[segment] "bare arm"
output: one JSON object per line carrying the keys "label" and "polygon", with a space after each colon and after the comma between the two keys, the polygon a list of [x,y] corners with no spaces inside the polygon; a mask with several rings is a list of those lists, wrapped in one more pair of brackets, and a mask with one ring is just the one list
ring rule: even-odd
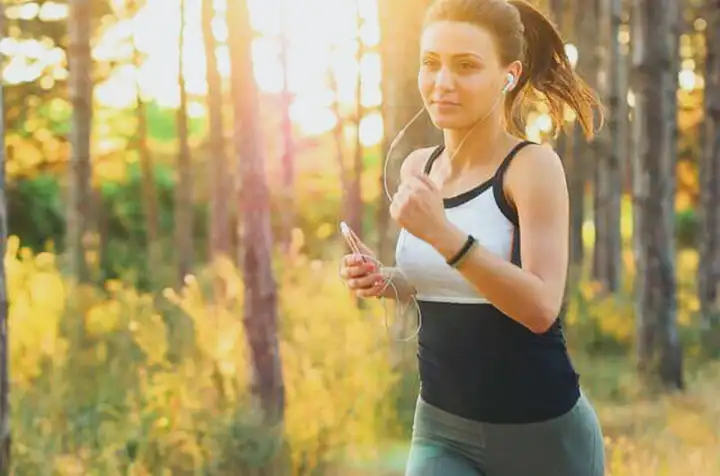
{"label": "bare arm", "polygon": [[[505,178],[505,188],[518,213],[521,236],[522,269],[480,246],[475,246],[459,267],[459,271],[498,309],[536,333],[543,333],[553,324],[559,313],[564,293],[568,259],[569,202],[565,175],[560,160],[552,150],[544,147],[531,146],[521,152],[507,171]],[[447,259],[452,256],[461,248],[467,237],[466,233],[449,223],[430,243]]]}

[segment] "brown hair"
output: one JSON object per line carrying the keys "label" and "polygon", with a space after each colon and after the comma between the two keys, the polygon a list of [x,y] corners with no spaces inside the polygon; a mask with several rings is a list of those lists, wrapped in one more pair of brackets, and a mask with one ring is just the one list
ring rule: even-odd
{"label": "brown hair", "polygon": [[495,38],[501,61],[505,66],[518,59],[523,63],[523,71],[520,78],[516,78],[515,86],[507,94],[505,105],[505,116],[511,132],[524,137],[528,101],[541,101],[547,103],[553,124],[552,132],[555,137],[564,122],[564,108],[568,107],[574,111],[587,139],[594,137],[594,108],[598,109],[602,120],[599,100],[585,82],[575,73],[566,54],[564,43],[557,29],[543,13],[524,0],[435,0],[426,13],[425,25],[438,21],[454,21],[470,23],[488,30]]}

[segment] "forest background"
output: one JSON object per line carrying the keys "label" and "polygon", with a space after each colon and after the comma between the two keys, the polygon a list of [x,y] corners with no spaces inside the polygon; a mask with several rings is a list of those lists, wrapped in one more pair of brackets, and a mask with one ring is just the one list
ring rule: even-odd
{"label": "forest background", "polygon": [[[412,318],[397,319],[390,306],[355,301],[337,276],[340,257],[347,251],[337,227],[343,219],[389,264],[397,231],[390,219],[382,185],[387,145],[421,106],[416,87],[420,22],[428,0],[2,0],[1,7],[2,103],[0,170],[0,370],[0,470],[15,475],[402,475],[417,389],[414,342],[396,342],[413,330]],[[568,344],[588,395],[595,403],[604,428],[609,476],[720,475],[720,99],[720,0],[555,0],[536,3],[559,25],[573,66],[601,94],[608,120],[597,139],[586,143],[570,113],[558,138],[550,137],[547,110],[537,103],[528,124],[527,137],[555,147],[565,164],[571,197],[571,274],[565,318]],[[413,148],[436,144],[440,137],[428,120],[412,126],[391,157],[386,177],[393,190],[402,158]]]}

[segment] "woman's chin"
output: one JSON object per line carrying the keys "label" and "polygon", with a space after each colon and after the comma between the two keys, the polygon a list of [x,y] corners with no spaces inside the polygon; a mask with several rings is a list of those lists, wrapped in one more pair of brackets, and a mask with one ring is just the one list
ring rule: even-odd
{"label": "woman's chin", "polygon": [[464,129],[468,127],[468,121],[461,117],[449,115],[432,115],[432,121],[435,126],[440,129],[449,130],[453,130],[455,129],[460,130]]}

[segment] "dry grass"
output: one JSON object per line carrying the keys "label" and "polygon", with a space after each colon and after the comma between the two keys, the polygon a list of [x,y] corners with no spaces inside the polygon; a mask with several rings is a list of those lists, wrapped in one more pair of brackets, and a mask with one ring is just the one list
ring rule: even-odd
{"label": "dry grass", "polygon": [[597,400],[597,406],[606,437],[608,476],[651,476],[676,475],[711,476],[720,475],[720,400],[717,393],[720,388],[720,362],[707,365],[689,379],[689,387],[685,392],[653,398],[640,396],[623,402]]}
{"label": "dry grass", "polygon": [[[595,406],[601,421],[605,435],[607,476],[663,476],[667,475],[712,476],[720,475],[720,369],[720,362],[707,364],[688,376],[688,388],[685,392],[672,395],[650,396],[643,391],[626,358],[594,358],[579,356],[576,360],[585,382],[584,387]],[[399,442],[390,449],[387,456],[380,461],[334,467],[330,475],[335,476],[399,476],[403,474],[404,458],[407,451],[406,442]]]}
{"label": "dry grass", "polygon": [[[207,277],[189,281],[182,293],[167,293],[166,300],[140,293],[121,282],[107,282],[105,288],[70,289],[61,277],[53,254],[32,255],[11,239],[5,263],[9,274],[11,338],[13,459],[15,475],[172,475],[225,474],[220,468],[262,458],[264,453],[256,448],[262,442],[257,425],[237,413],[246,404],[248,367],[241,316],[243,283],[234,267],[220,272],[234,293],[223,306],[212,306],[208,300]],[[336,276],[336,263],[313,261],[298,253],[279,263],[280,309],[283,325],[280,338],[288,396],[285,432],[291,444],[293,475],[316,475],[323,462],[353,445],[382,450],[383,457],[369,464],[336,466],[328,474],[338,476],[403,474],[406,440],[380,444],[390,434],[408,434],[407,416],[414,402],[414,387],[396,406],[398,374],[390,365],[390,353],[378,308],[357,309]],[[638,383],[626,352],[633,339],[633,314],[627,299],[599,299],[592,283],[582,283],[568,316],[569,341],[581,347],[573,352],[586,391],[595,404],[606,433],[608,476],[720,475],[720,362],[688,370],[688,390],[682,394],[653,397]],[[681,334],[692,342],[696,308],[691,282],[697,254],[687,253],[678,256],[680,280],[679,311]],[[696,345],[689,345],[686,352],[689,364],[693,364]],[[74,338],[78,326],[84,328],[84,341]]]}

